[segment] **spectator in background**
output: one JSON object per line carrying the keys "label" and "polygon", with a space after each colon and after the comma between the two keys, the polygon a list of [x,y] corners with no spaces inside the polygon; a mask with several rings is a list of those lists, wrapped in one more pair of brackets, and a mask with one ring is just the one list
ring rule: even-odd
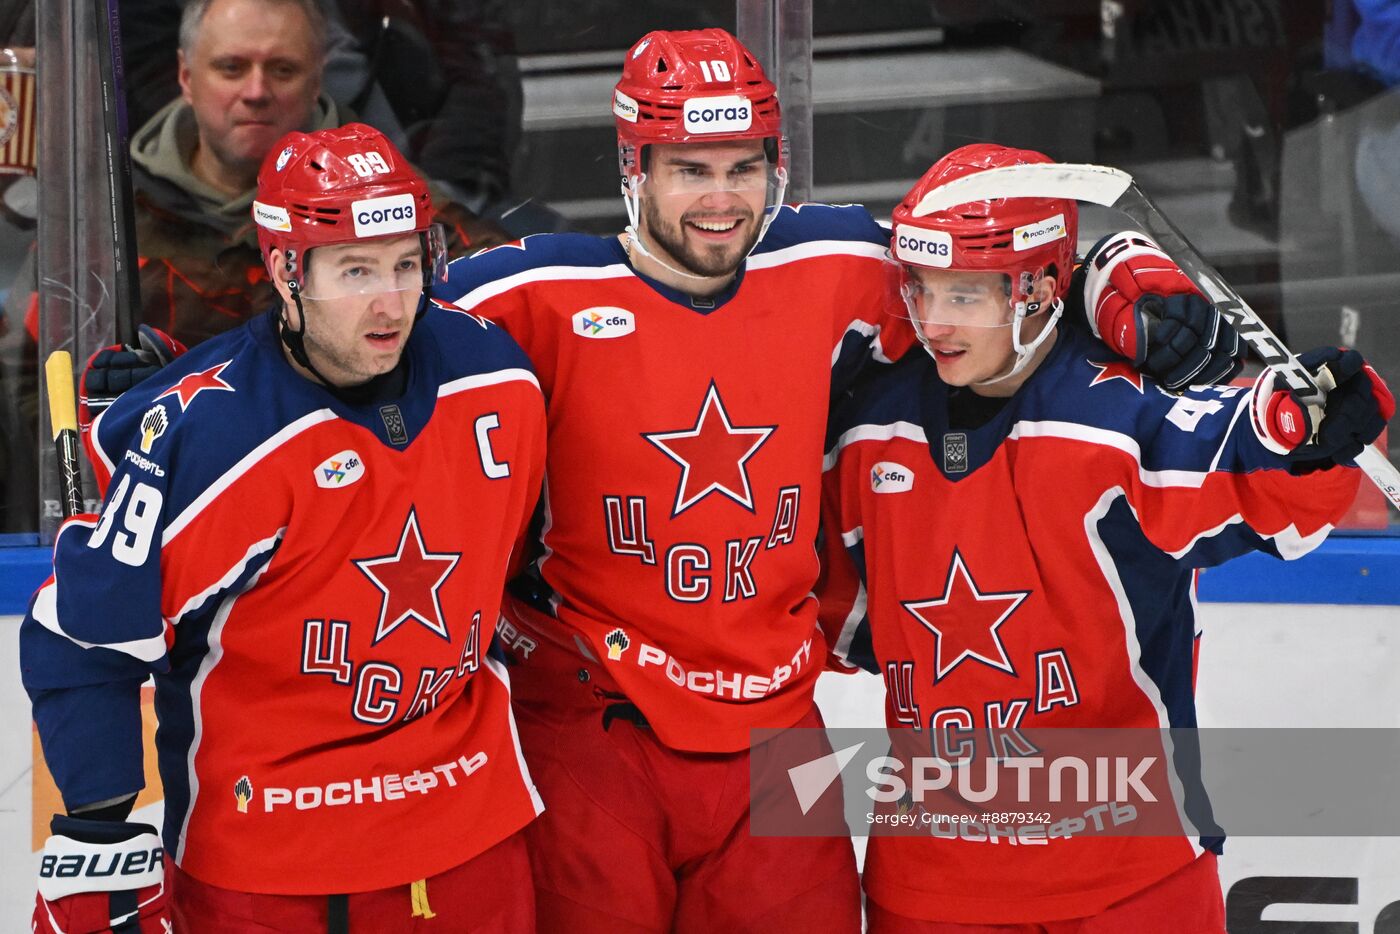
{"label": "spectator in background", "polygon": [[[322,81],[326,95],[384,133],[453,198],[481,216],[499,220],[512,236],[564,228],[559,214],[510,192],[510,166],[521,136],[522,90],[509,14],[504,0],[317,0],[326,22],[327,56]],[[179,16],[181,0],[127,0],[123,4],[123,44],[128,60],[128,104],[134,123],[142,123],[176,92],[176,73],[170,66],[176,41],[173,24]]]}
{"label": "spectator in background", "polygon": [[[181,13],[177,62],[180,94],[134,132],[131,147],[143,320],[189,346],[231,329],[276,303],[277,295],[267,276],[251,214],[257,169],[272,145],[289,130],[311,131],[339,126],[351,120],[321,89],[328,44],[327,24],[318,0],[190,0]],[[6,298],[6,319],[23,321],[13,338],[20,426],[32,432],[37,420],[37,336],[36,270],[32,252]],[[506,241],[506,233],[450,199],[441,188],[429,183],[435,217],[448,231],[448,255],[455,257]],[[10,450],[8,474],[37,474],[36,456],[30,443]],[[123,3],[122,15],[140,19],[140,7]]]}
{"label": "spectator in background", "polygon": [[1355,166],[1358,192],[1378,225],[1387,233],[1396,246],[1400,246],[1400,176],[1395,168],[1400,164],[1400,10],[1400,0],[1353,0],[1359,21],[1352,40],[1352,53],[1357,67],[1386,86],[1386,94],[1367,105],[1367,112],[1359,130]]}
{"label": "spectator in background", "polygon": [[[36,526],[34,518],[38,491],[33,471],[22,469],[33,460],[35,410],[20,404],[20,359],[24,341],[22,307],[13,314],[0,313],[0,532],[33,532]],[[33,238],[33,199],[35,192],[32,175],[0,174],[0,234],[17,253]],[[34,68],[35,10],[32,0],[0,0],[0,67]]]}
{"label": "spectator in background", "polygon": [[[180,96],[150,118],[134,135],[131,146],[142,298],[142,320],[191,345],[233,327],[272,304],[276,296],[264,270],[250,213],[258,165],[273,143],[289,130],[315,130],[338,126],[350,119],[321,88],[328,38],[326,21],[317,0],[191,0],[181,15],[178,60]],[[455,256],[504,241],[505,233],[449,200],[441,188],[432,188],[434,209],[449,233],[448,253]],[[33,293],[32,263],[12,291],[12,297]]]}

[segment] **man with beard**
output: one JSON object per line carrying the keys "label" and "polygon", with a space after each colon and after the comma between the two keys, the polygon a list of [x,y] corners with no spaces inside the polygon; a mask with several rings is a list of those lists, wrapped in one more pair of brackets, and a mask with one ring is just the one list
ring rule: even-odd
{"label": "man with beard", "polygon": [[[888,234],[862,207],[782,204],[787,159],[775,90],[750,52],[727,32],[651,32],[629,51],[613,102],[629,228],[616,237],[536,235],[453,263],[439,296],[501,324],[527,349],[549,402],[549,452],[534,572],[514,582],[497,634],[518,668],[513,680],[521,742],[548,810],[528,831],[541,929],[581,932],[820,930],[859,931],[860,903],[852,846],[845,837],[763,838],[748,833],[750,729],[820,725],[812,688],[827,659],[813,600],[820,475],[828,396],[865,359],[895,359],[913,340],[906,327],[894,347],[880,332],[890,312]],[[1174,268],[1156,273],[1169,300],[1150,347],[1137,327],[1107,328],[1140,364],[1169,337],[1181,343],[1156,360],[1180,379],[1232,370],[1234,336]],[[1125,266],[1095,306],[1106,324],[1137,322],[1142,283]]]}

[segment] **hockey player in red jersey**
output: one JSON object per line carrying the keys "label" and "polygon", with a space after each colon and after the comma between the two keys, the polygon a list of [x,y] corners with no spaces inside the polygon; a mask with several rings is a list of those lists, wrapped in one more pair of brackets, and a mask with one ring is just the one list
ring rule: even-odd
{"label": "hockey player in red jersey", "polygon": [[[66,521],[55,544],[54,574],[36,594],[20,633],[23,675],[44,750],[68,813],[55,816],[43,856],[34,924],[42,932],[199,931],[409,931],[431,918],[445,930],[534,932],[529,858],[520,831],[542,808],[519,751],[505,668],[488,653],[512,547],[533,510],[542,476],[545,430],[543,399],[525,354],[503,330],[478,318],[429,305],[425,292],[443,268],[441,233],[431,226],[427,187],[381,133],[355,125],[284,138],[262,166],[253,216],[282,307],[197,347],[121,397],[94,425],[93,450],[111,485],[102,512]],[[165,795],[164,832],[127,820],[142,776],[140,691],[154,675],[158,762]]]}
{"label": "hockey player in red jersey", "polygon": [[[580,932],[860,930],[859,896],[852,848],[846,839],[753,837],[748,833],[750,729],[820,723],[811,694],[825,659],[813,597],[821,454],[830,390],[869,357],[888,362],[914,342],[907,328],[886,335],[889,234],[860,206],[782,205],[787,159],[775,89],[749,51],[722,30],[649,33],[628,51],[612,102],[629,227],[621,236],[538,235],[455,262],[441,296],[468,311],[500,322],[530,353],[549,401],[550,452],[535,573],[514,582],[499,635],[513,657],[520,738],[549,810],[528,829],[542,929]],[[1160,328],[1106,328],[1117,349],[1177,381],[1216,378],[1231,369],[1235,336],[1174,270],[1126,266],[1100,299],[1105,320],[1158,321]]]}
{"label": "hockey player in red jersey", "polygon": [[[1038,153],[981,144],[958,149],[934,165],[893,214],[908,314],[925,351],[865,374],[834,412],[823,505],[830,566],[821,612],[837,652],[887,677],[887,725],[926,750],[1036,727],[1193,728],[1193,571],[1253,549],[1293,559],[1319,544],[1353,499],[1360,476],[1351,461],[1395,413],[1394,399],[1379,376],[1353,351],[1327,348],[1302,356],[1305,364],[1334,384],[1323,407],[1307,407],[1267,368],[1250,389],[1212,386],[1171,394],[1060,321],[1077,226],[1074,201],[1025,197],[973,202],[916,218],[912,210],[930,190],[973,171],[1050,160]],[[1077,835],[1056,825],[1003,826],[933,822],[929,833],[871,838],[864,878],[871,932],[882,934],[1224,932],[1223,908],[1211,840],[1167,835]],[[1122,244],[1125,251],[1161,257],[1154,244],[1140,236]]]}

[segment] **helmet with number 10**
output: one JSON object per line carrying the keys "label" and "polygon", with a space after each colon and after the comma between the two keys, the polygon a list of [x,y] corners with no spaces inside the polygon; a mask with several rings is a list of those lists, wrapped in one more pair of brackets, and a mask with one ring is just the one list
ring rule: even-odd
{"label": "helmet with number 10", "polygon": [[[653,31],[642,38],[629,50],[611,102],[617,130],[619,164],[632,241],[651,257],[639,234],[645,229],[653,247],[662,244],[673,257],[690,267],[692,255],[722,244],[732,221],[745,220],[735,236],[744,235],[743,251],[726,250],[730,274],[762,235],[782,201],[787,181],[787,143],[782,133],[776,90],[751,52],[722,28],[690,31]],[[696,154],[708,149],[714,156],[687,156],[677,146],[694,146]],[[733,155],[749,143],[758,143],[751,158]],[[702,268],[699,278],[721,274],[713,268]],[[664,146],[669,157],[658,159],[654,148]],[[669,238],[660,226],[670,222]]]}
{"label": "helmet with number 10", "polygon": [[[892,255],[901,266],[901,293],[917,334],[931,354],[926,332],[946,327],[987,328],[1010,327],[1016,359],[1012,370],[986,382],[996,382],[1018,373],[1047,336],[1061,313],[1073,271],[1077,239],[1077,204],[1074,200],[1044,197],[996,198],[965,203],[920,215],[915,213],[925,198],[943,185],[976,172],[1007,166],[1054,162],[1041,153],[989,144],[972,144],[953,151],[933,165],[893,211]],[[977,303],[964,296],[938,294],[929,284],[947,280],[943,272],[1000,274],[1004,300]],[[1023,320],[1042,312],[1048,303],[1051,315],[1037,337],[1028,344],[1021,339]]]}

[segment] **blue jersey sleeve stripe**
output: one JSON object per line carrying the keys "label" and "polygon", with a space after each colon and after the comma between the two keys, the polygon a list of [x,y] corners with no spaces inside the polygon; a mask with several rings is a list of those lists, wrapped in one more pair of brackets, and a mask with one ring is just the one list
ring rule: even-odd
{"label": "blue jersey sleeve stripe", "polygon": [[31,610],[31,617],[45,629],[83,649],[106,648],[129,656],[150,665],[165,656],[166,650],[164,635],[141,639],[99,645],[79,639],[64,630],[57,611],[57,578],[40,588],[36,595]]}
{"label": "blue jersey sleeve stripe", "polygon": [[1311,535],[1301,535],[1294,523],[1271,535],[1261,534],[1246,525],[1242,516],[1235,514],[1216,527],[1199,533],[1183,549],[1170,553],[1172,557],[1196,566],[1208,551],[1213,555],[1234,556],[1249,550],[1264,549],[1285,560],[1296,560],[1318,548],[1334,528],[1326,523]]}
{"label": "blue jersey sleeve stripe", "polygon": [[170,620],[172,625],[178,625],[187,617],[202,610],[211,598],[218,596],[231,589],[260,559],[269,560],[284,536],[287,528],[282,527],[272,536],[251,545],[240,560],[219,577],[217,581],[202,591],[190,597],[186,601]]}
{"label": "blue jersey sleeve stripe", "polygon": [[[84,649],[100,647],[113,650],[148,664],[153,663],[164,657],[166,650],[163,634],[141,639],[109,643],[97,643],[79,638],[65,630],[58,614],[58,589],[60,585],[59,567],[55,566],[54,574],[36,593],[29,612],[34,620],[46,630]],[[64,523],[55,541],[54,552],[56,556],[65,542],[65,537],[84,533],[91,534],[99,522],[77,517]]]}

